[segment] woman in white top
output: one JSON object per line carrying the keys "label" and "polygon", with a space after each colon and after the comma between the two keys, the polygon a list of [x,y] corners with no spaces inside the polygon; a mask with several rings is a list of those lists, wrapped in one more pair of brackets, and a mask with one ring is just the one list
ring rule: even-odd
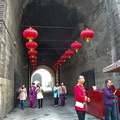
{"label": "woman in white top", "polygon": [[43,106],[43,90],[40,83],[38,83],[37,86],[36,90],[37,94],[37,96],[39,108],[42,108]]}

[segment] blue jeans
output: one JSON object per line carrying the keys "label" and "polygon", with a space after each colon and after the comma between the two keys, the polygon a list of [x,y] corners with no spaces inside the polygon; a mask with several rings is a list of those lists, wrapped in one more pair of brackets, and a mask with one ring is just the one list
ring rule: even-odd
{"label": "blue jeans", "polygon": [[24,105],[25,101],[24,100],[20,100],[21,105],[21,109],[24,109]]}
{"label": "blue jeans", "polygon": [[[117,114],[116,107],[116,103],[115,103],[110,107],[106,107],[106,113],[105,120],[113,120],[117,120]],[[110,118],[111,118],[112,119],[110,119]]]}

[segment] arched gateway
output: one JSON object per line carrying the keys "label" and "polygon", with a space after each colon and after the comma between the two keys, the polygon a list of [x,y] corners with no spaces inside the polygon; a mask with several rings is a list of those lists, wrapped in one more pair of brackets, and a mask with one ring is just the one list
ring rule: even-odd
{"label": "arched gateway", "polygon": [[54,85],[55,81],[55,75],[53,71],[50,67],[43,65],[39,66],[38,66],[36,70],[32,73],[31,80],[31,82],[33,82],[37,80],[42,84],[42,76],[41,75],[37,73],[38,74],[35,74],[37,77],[36,79],[35,76],[33,76],[35,72],[40,69],[44,69],[48,71],[51,75],[51,84],[52,82],[51,87],[55,86]]}

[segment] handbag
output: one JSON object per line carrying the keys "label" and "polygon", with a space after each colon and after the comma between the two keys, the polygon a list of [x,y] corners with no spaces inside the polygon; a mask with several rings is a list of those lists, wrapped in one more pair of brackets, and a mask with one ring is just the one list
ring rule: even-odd
{"label": "handbag", "polygon": [[65,99],[67,99],[67,95],[65,93]]}
{"label": "handbag", "polygon": [[17,99],[20,100],[20,97],[18,95]]}

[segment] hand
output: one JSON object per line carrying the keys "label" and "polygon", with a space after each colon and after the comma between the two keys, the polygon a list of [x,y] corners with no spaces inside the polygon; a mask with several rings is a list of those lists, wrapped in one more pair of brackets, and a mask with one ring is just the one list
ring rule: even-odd
{"label": "hand", "polygon": [[88,98],[87,102],[90,102],[90,98]]}
{"label": "hand", "polygon": [[113,94],[114,94],[114,96],[117,91],[116,89]]}

